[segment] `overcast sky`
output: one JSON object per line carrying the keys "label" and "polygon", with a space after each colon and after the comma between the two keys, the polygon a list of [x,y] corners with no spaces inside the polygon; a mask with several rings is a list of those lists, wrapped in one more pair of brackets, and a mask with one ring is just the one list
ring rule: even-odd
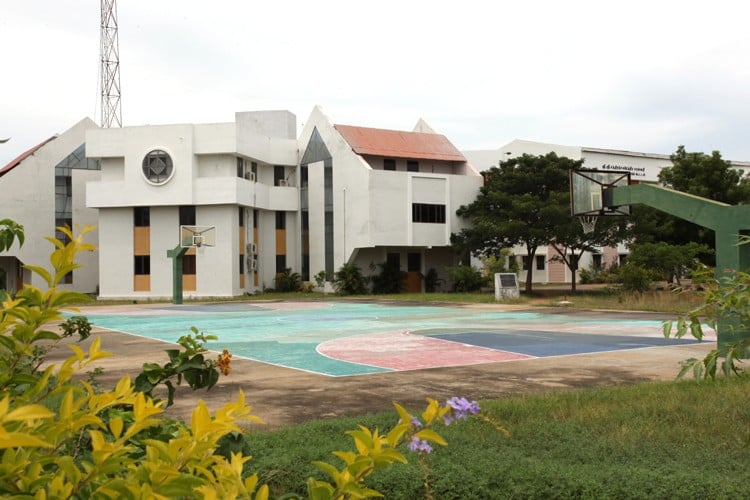
{"label": "overcast sky", "polygon": [[[376,1],[120,0],[118,6],[123,121],[126,126],[149,124],[230,122],[236,111],[285,108],[296,114],[299,129],[315,105],[320,105],[334,123],[410,130],[421,117],[463,150],[498,148],[516,138],[562,144],[668,154],[682,144],[690,151],[720,151],[727,160],[750,160],[750,31],[742,1],[609,1],[389,0]],[[0,138],[12,137],[0,147],[0,167],[27,149],[88,116],[98,122],[100,2],[93,0],[3,0],[0,9],[0,46],[2,50],[0,86]]]}

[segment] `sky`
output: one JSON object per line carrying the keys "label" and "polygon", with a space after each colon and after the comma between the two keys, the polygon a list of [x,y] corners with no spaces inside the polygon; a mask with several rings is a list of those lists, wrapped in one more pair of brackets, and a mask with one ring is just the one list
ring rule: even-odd
{"label": "sky", "polygon": [[[723,0],[706,1],[636,0],[625,2],[591,1],[418,0],[382,1],[119,0],[118,11],[123,125],[232,122],[236,111],[286,109],[296,114],[299,131],[315,105],[321,106],[333,123],[410,131],[421,117],[461,150],[496,149],[515,139],[670,155],[681,144],[689,151],[719,151],[726,160],[750,161],[750,34],[743,2]],[[0,167],[31,147],[89,117],[100,123],[99,88],[100,3],[93,0],[3,0],[0,10],[0,139],[11,138],[0,146]]]}

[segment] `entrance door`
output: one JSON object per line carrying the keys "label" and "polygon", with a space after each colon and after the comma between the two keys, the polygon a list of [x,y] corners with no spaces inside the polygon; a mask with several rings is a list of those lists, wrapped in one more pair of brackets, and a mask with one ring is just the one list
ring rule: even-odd
{"label": "entrance door", "polygon": [[407,253],[407,276],[405,286],[405,292],[410,293],[418,293],[422,292],[421,253],[417,252]]}

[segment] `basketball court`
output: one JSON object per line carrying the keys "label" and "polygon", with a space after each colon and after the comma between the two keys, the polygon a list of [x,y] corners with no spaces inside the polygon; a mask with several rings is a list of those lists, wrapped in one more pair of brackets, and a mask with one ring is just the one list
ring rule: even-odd
{"label": "basketball court", "polygon": [[212,351],[229,350],[234,356],[293,369],[334,377],[491,363],[547,357],[681,345],[696,342],[691,339],[664,339],[661,321],[618,317],[583,319],[580,315],[548,314],[526,310],[499,309],[494,307],[462,307],[314,301],[298,302],[233,303],[97,307],[87,309],[86,315],[96,327],[167,342],[175,342],[193,326],[219,338],[205,345]]}

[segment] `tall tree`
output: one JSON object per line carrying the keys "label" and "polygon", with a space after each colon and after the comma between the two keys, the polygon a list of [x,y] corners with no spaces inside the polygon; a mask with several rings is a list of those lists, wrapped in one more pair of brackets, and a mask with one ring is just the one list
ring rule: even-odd
{"label": "tall tree", "polygon": [[[472,226],[450,236],[452,244],[459,249],[487,256],[498,255],[501,249],[521,245],[525,247],[530,262],[534,262],[537,248],[548,244],[559,225],[571,224],[568,182],[568,170],[581,168],[582,162],[548,153],[542,156],[525,155],[509,159],[483,173],[485,181],[476,200],[458,209],[457,214],[470,222]],[[524,290],[532,291],[532,272],[528,271]]]}

